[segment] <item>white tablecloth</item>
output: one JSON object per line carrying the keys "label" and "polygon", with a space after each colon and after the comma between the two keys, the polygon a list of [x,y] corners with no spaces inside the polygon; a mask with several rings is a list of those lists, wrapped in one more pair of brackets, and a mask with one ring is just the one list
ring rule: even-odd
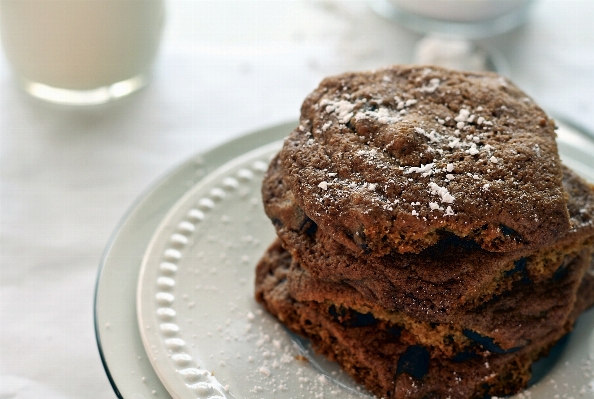
{"label": "white tablecloth", "polygon": [[[326,1],[310,2],[280,1],[212,1],[168,1],[167,6],[167,25],[152,84],[139,93],[105,106],[78,108],[51,105],[30,98],[16,89],[6,59],[0,60],[0,399],[115,398],[98,356],[93,327],[93,293],[99,260],[110,234],[132,201],[155,179],[191,155],[252,130],[297,118],[301,101],[323,76],[353,69],[363,69],[412,60],[411,53],[420,36],[379,18],[362,2]],[[529,23],[520,29],[487,41],[508,59],[512,79],[546,108],[594,131],[594,2],[586,0],[544,0],[537,3]]]}

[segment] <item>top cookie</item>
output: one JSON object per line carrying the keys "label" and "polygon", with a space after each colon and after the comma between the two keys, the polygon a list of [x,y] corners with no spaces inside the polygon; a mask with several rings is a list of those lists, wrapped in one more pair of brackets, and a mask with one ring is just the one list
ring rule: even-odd
{"label": "top cookie", "polygon": [[402,253],[417,252],[436,243],[444,232],[473,240],[488,251],[501,252],[546,245],[569,230],[569,220],[555,135],[555,123],[531,99],[508,80],[494,73],[460,72],[434,67],[415,67],[395,66],[375,71],[345,74],[325,79],[302,105],[300,126],[289,135],[280,154],[285,180],[299,205],[309,217],[336,240],[357,251],[379,255],[394,251]]}

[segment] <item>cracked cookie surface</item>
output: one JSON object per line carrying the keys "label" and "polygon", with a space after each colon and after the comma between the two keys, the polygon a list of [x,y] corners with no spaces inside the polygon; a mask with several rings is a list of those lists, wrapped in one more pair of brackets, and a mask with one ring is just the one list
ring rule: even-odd
{"label": "cracked cookie surface", "polygon": [[493,73],[456,72],[434,67],[409,67],[395,66],[371,72],[350,73],[325,79],[302,105],[300,124],[287,138],[280,154],[287,184],[306,215],[336,240],[354,250],[375,256],[392,251],[417,253],[437,242],[444,231],[473,240],[486,250],[498,252],[542,246],[568,231],[569,223],[555,138],[555,123],[531,99],[508,80]]}

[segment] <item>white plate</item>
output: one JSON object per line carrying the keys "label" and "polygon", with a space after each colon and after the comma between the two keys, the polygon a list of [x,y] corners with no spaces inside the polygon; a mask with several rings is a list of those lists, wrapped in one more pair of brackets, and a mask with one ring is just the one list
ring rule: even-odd
{"label": "white plate", "polygon": [[156,374],[147,357],[138,329],[136,306],[136,291],[142,258],[152,236],[168,211],[191,187],[225,163],[249,151],[283,138],[296,126],[296,121],[248,134],[209,151],[191,158],[167,174],[144,192],[123,217],[106,246],[100,265],[95,293],[94,315],[95,329],[98,347],[107,376],[118,398],[129,399],[171,398]]}
{"label": "white plate", "polygon": [[[299,398],[330,397],[344,398],[365,396],[335,365],[308,354],[313,363],[300,361],[295,358],[304,351],[274,319],[262,311],[253,299],[253,275],[255,264],[274,236],[273,228],[262,212],[259,187],[264,166],[281,144],[260,145],[284,137],[290,129],[289,124],[242,138],[242,145],[231,142],[204,155],[205,177],[189,188],[183,179],[191,175],[191,161],[157,185],[125,220],[107,251],[97,289],[96,326],[106,370],[119,395],[127,399],[147,399],[154,396],[181,399],[223,396],[241,398]],[[594,396],[594,324],[594,310],[582,316],[563,348],[559,348],[555,361],[541,362],[540,366],[549,373],[529,390],[534,399],[556,399],[555,395],[578,398]],[[594,182],[594,143],[564,125],[558,141],[564,162]],[[134,306],[130,278],[138,278],[137,315]],[[129,324],[138,316],[141,339],[137,328]],[[150,218],[147,227],[141,218]],[[142,272],[139,260],[143,253]],[[197,370],[209,371],[202,376]]]}
{"label": "white plate", "polygon": [[191,189],[167,214],[150,243],[143,259],[137,294],[137,306],[141,337],[154,368],[167,390],[176,399],[243,397],[289,398],[300,392],[305,396],[338,394],[342,397],[351,397],[345,385],[356,387],[344,374],[336,372],[342,386],[331,383],[307,362],[296,359],[301,353],[275,319],[264,312],[254,300],[254,266],[275,236],[272,224],[263,213],[260,188],[263,175],[271,159],[281,146],[281,142],[276,142],[238,157],[217,170]]}

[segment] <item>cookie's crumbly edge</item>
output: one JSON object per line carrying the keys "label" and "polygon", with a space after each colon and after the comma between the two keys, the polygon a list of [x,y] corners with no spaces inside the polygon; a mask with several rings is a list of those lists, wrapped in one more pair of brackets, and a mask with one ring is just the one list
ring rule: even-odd
{"label": "cookie's crumbly edge", "polygon": [[[338,361],[347,373],[379,397],[405,399],[420,399],[426,396],[444,398],[449,396],[453,399],[481,398],[486,394],[500,396],[513,394],[525,387],[530,377],[530,364],[547,353],[550,347],[570,328],[574,320],[568,320],[564,329],[552,331],[536,343],[531,344],[515,353],[495,354],[484,351],[478,357],[470,358],[459,363],[445,357],[434,357],[429,353],[429,362],[424,375],[419,375],[419,370],[407,368],[407,348],[415,347],[413,351],[424,357],[426,353],[412,342],[401,339],[392,332],[372,326],[350,328],[345,327],[328,315],[321,312],[314,304],[295,301],[290,295],[286,278],[289,271],[290,260],[284,255],[281,245],[277,240],[258,264],[256,283],[258,301],[290,329],[311,339],[316,349],[332,360]],[[573,314],[577,317],[584,309],[576,307]]]}
{"label": "cookie's crumbly edge", "polygon": [[523,347],[531,342],[539,340],[551,330],[564,328],[578,300],[578,289],[582,290],[580,296],[586,298],[584,276],[592,258],[592,248],[587,248],[578,254],[567,257],[562,273],[538,283],[519,281],[513,284],[511,289],[474,308],[467,308],[441,323],[429,322],[412,317],[405,312],[386,309],[356,289],[352,281],[336,282],[314,278],[296,262],[292,262],[291,270],[287,277],[291,297],[300,302],[315,302],[338,309],[352,309],[358,313],[400,326],[414,334],[423,345],[434,348],[445,355],[450,356],[474,344],[473,338],[488,339],[495,350],[506,351]]}

